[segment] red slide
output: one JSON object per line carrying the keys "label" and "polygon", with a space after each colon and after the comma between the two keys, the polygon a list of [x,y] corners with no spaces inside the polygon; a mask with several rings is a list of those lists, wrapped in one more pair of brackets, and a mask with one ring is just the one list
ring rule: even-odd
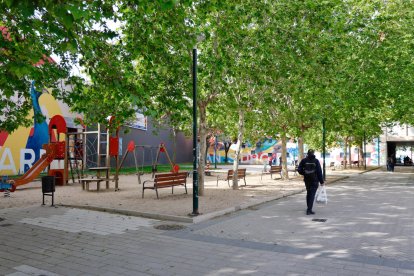
{"label": "red slide", "polygon": [[24,175],[19,178],[8,181],[14,186],[11,190],[11,192],[15,191],[16,187],[22,185],[32,182],[54,159],[55,158],[56,148],[54,144],[47,144],[43,145],[43,147],[46,151],[46,153],[42,155],[40,159],[35,163],[33,165]]}

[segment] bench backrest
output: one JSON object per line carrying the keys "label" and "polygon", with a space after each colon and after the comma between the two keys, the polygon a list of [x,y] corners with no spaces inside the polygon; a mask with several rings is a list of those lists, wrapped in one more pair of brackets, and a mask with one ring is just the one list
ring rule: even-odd
{"label": "bench backrest", "polygon": [[282,170],[282,166],[271,166],[270,168],[270,172],[275,173],[280,173]]}
{"label": "bench backrest", "polygon": [[330,162],[330,167],[334,167],[335,166],[335,162]]}
{"label": "bench backrest", "polygon": [[156,174],[154,178],[154,186],[160,187],[163,186],[169,186],[182,185],[186,184],[187,174],[187,172],[179,172],[177,173],[170,173],[160,174]]}
{"label": "bench backrest", "polygon": [[[246,169],[238,169],[238,178],[241,178],[246,176]],[[235,170],[228,170],[227,177],[229,179],[233,177],[234,171]]]}

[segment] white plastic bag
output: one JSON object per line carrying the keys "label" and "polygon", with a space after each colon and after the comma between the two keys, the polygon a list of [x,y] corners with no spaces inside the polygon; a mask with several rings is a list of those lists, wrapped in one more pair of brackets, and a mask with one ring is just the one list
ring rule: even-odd
{"label": "white plastic bag", "polygon": [[321,204],[327,204],[328,201],[327,194],[325,186],[320,186],[320,187],[317,192],[316,197],[316,203]]}

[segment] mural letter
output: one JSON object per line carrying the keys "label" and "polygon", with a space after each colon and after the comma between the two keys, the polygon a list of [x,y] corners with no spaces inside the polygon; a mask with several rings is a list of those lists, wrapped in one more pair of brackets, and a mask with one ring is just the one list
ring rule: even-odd
{"label": "mural letter", "polygon": [[[33,150],[34,149],[21,149],[20,158],[20,172],[24,173],[26,171],[32,166],[34,161],[35,161],[35,154]],[[30,158],[26,160],[26,156],[29,156],[30,154]],[[27,164],[27,168],[26,166]]]}
{"label": "mural letter", "polygon": [[[14,173],[12,174],[17,174],[17,173],[13,157],[9,148],[4,148],[4,150],[0,160],[0,170],[10,170]],[[9,164],[7,165],[5,164],[6,160],[7,157],[9,160]]]}

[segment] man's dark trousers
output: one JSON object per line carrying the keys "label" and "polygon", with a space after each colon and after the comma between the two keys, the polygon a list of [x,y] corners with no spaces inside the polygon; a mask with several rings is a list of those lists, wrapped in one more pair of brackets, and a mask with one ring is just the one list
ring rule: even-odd
{"label": "man's dark trousers", "polygon": [[305,181],[305,184],[307,192],[306,198],[307,204],[307,209],[308,211],[312,211],[314,201],[316,192],[318,188],[319,184],[318,182],[310,181]]}

